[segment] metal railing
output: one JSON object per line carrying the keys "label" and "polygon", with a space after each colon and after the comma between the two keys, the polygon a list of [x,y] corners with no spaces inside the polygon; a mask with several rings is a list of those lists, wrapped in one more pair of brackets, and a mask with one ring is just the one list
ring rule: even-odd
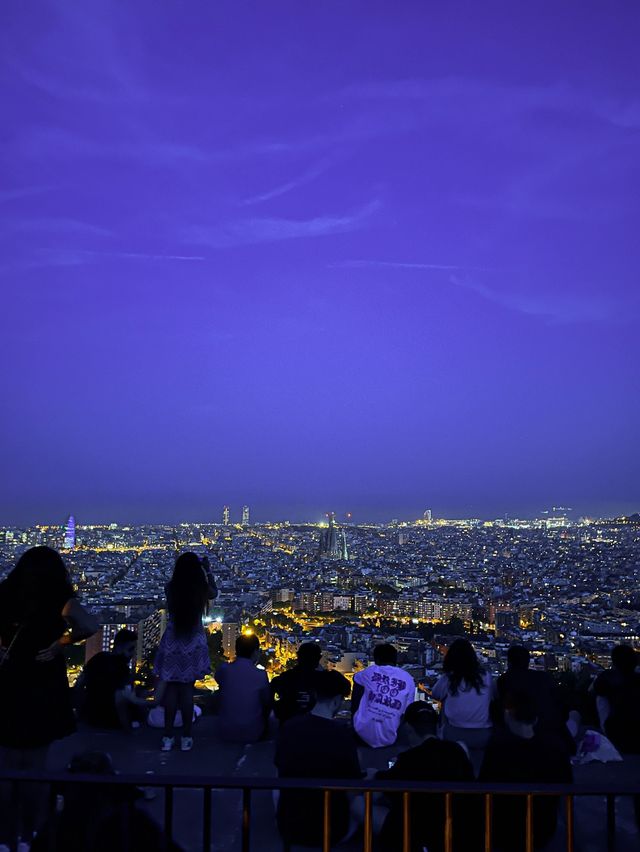
{"label": "metal railing", "polygon": [[[427,783],[399,781],[315,779],[303,778],[214,777],[136,774],[104,775],[69,773],[39,773],[13,772],[0,774],[0,785],[10,784],[12,789],[12,818],[17,827],[21,807],[20,788],[23,784],[47,785],[49,789],[50,817],[54,812],[58,794],[81,785],[89,784],[112,788],[158,788],[164,791],[163,823],[162,830],[167,841],[174,838],[174,791],[179,790],[201,790],[203,795],[202,816],[202,852],[210,852],[212,841],[212,791],[237,791],[241,793],[242,808],[240,832],[242,852],[252,852],[252,794],[258,791],[299,790],[322,792],[322,851],[330,852],[332,795],[338,792],[364,795],[363,852],[372,852],[374,840],[373,819],[373,793],[402,794],[402,852],[410,852],[412,801],[413,794],[431,794],[444,796],[444,833],[443,844],[445,852],[452,852],[456,829],[453,811],[454,797],[481,796],[483,800],[484,830],[484,851],[493,851],[494,795],[525,798],[525,852],[534,852],[534,800],[539,797],[558,797],[564,801],[565,849],[569,852],[575,851],[574,805],[577,797],[606,798],[606,817],[607,851],[612,852],[616,847],[616,798],[620,796],[640,796],[640,778],[633,784],[547,784]],[[282,849],[286,852],[295,845],[282,840]],[[14,833],[12,848],[17,848],[17,828]]]}

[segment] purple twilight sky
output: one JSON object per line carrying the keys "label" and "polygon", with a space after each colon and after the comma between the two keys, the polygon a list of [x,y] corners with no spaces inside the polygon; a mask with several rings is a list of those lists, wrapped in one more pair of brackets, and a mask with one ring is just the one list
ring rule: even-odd
{"label": "purple twilight sky", "polygon": [[429,506],[438,516],[530,515],[558,502],[590,514],[640,510],[639,271],[640,263],[640,6],[635,2],[337,2],[292,2],[4,0],[0,13],[2,124],[0,374],[0,523],[60,522],[72,511],[80,522],[219,520],[222,503],[251,506],[254,519],[318,519],[325,510],[353,511],[355,520],[417,517]]}

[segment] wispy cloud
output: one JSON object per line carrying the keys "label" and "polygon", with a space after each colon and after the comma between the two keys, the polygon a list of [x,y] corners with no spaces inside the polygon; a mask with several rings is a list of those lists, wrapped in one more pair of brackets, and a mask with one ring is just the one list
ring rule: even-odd
{"label": "wispy cloud", "polygon": [[549,109],[574,113],[588,113],[620,127],[629,128],[640,126],[640,100],[633,98],[623,101],[591,88],[580,88],[567,83],[547,85],[522,85],[503,83],[488,79],[450,76],[427,78],[408,78],[396,80],[365,81],[345,87],[340,93],[340,97],[370,100],[407,101],[428,105],[431,117],[437,120],[442,110],[452,115],[457,113],[461,122],[469,119],[468,112],[458,110],[463,100],[474,113],[485,114],[487,121],[494,121],[497,112],[515,114],[523,111],[544,110]]}
{"label": "wispy cloud", "polygon": [[139,252],[116,251],[104,252],[84,250],[72,248],[68,249],[41,250],[34,253],[33,257],[27,260],[5,265],[1,271],[5,272],[38,268],[75,267],[98,264],[102,262],[122,261],[147,262],[157,263],[162,262],[185,262],[189,263],[206,261],[207,257],[200,255],[162,254]]}
{"label": "wispy cloud", "polygon": [[203,163],[213,159],[212,154],[199,146],[147,137],[126,141],[120,136],[112,141],[98,140],[55,127],[33,128],[14,141],[15,154],[45,160],[75,158],[131,160],[154,166],[174,165],[186,161]]}
{"label": "wispy cloud", "polygon": [[82,100],[105,104],[130,100],[143,101],[150,93],[138,84],[127,56],[122,49],[123,41],[119,16],[108,4],[94,3],[90,14],[80,15],[65,2],[44,3],[48,22],[45,33],[33,35],[31,51],[20,51],[6,38],[2,45],[3,59],[15,76],[27,84],[58,100]]}
{"label": "wispy cloud", "polygon": [[190,262],[200,262],[208,260],[205,256],[197,255],[160,254],[154,254],[127,252],[112,253],[111,256],[126,259],[135,259],[155,261],[161,261],[166,260]]}
{"label": "wispy cloud", "polygon": [[453,274],[448,278],[455,286],[472,292],[491,302],[519,313],[541,318],[553,323],[563,324],[604,321],[617,319],[620,313],[621,306],[608,297],[596,297],[584,294],[574,295],[560,290],[553,293],[532,293],[512,288],[496,290],[472,278]]}
{"label": "wispy cloud", "polygon": [[[260,141],[223,147],[207,146],[158,135],[157,133],[127,124],[112,139],[104,135],[97,139],[83,133],[52,125],[32,126],[3,145],[7,156],[47,161],[87,159],[132,161],[151,166],[174,166],[190,163],[195,165],[224,164],[264,157],[269,158],[304,153],[339,143],[338,137],[310,138],[288,141]],[[314,179],[328,167],[329,163],[324,161],[298,178],[241,202],[248,205],[276,197]]]}
{"label": "wispy cloud", "polygon": [[324,160],[298,177],[286,182],[263,193],[252,196],[245,199],[241,202],[241,206],[247,206],[265,202],[285,194],[309,183],[316,179],[328,169],[330,165],[329,160]]}
{"label": "wispy cloud", "polygon": [[113,236],[113,232],[109,230],[84,221],[72,219],[54,217],[56,218],[45,218],[18,220],[8,223],[8,229],[17,232],[33,232],[63,234],[82,236],[109,237]]}
{"label": "wispy cloud", "polygon": [[496,271],[488,267],[478,267],[448,264],[369,260],[349,260],[330,264],[331,268],[359,269],[384,268],[410,271],[439,272],[448,273],[439,279],[476,295],[503,308],[523,314],[540,318],[552,323],[562,324],[616,320],[622,315],[622,306],[611,297],[580,294],[574,295],[561,290],[552,293],[546,292],[533,293],[516,287],[511,282],[508,287],[496,288],[478,280],[476,273]]}
{"label": "wispy cloud", "polygon": [[48,73],[41,73],[37,68],[28,66],[15,59],[11,59],[10,65],[23,81],[49,96],[59,100],[76,100],[90,101],[105,105],[120,103],[125,99],[131,100],[135,90],[129,89],[117,89],[107,81],[83,82],[78,76],[74,82],[70,82],[61,77]]}
{"label": "wispy cloud", "polygon": [[40,185],[36,186],[32,186],[0,191],[0,203],[3,203],[43,193],[53,188],[51,185]]}
{"label": "wispy cloud", "polygon": [[381,206],[381,201],[375,200],[351,214],[339,216],[322,216],[306,219],[262,218],[251,218],[212,227],[200,226],[193,226],[183,231],[183,239],[187,244],[203,245],[213,248],[223,248],[249,244],[263,243],[302,238],[317,237],[352,231],[362,227],[365,223]]}
{"label": "wispy cloud", "polygon": [[415,270],[458,271],[468,270],[487,271],[487,267],[473,267],[454,264],[447,264],[406,262],[371,260],[346,260],[329,264],[329,268],[389,268]]}

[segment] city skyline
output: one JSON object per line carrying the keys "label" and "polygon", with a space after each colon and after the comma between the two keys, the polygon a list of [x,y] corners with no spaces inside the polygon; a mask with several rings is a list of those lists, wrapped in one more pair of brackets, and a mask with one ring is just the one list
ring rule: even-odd
{"label": "city skyline", "polygon": [[640,512],[605,515],[601,515],[591,512],[578,513],[571,507],[554,506],[528,514],[513,511],[491,516],[469,515],[464,516],[447,513],[434,512],[430,509],[407,516],[393,516],[389,513],[377,517],[356,515],[351,511],[323,511],[319,509],[306,515],[272,516],[268,517],[259,511],[257,520],[252,507],[250,521],[243,511],[246,507],[234,512],[234,508],[224,505],[218,518],[214,510],[209,517],[181,517],[132,520],[113,516],[97,517],[86,517],[79,521],[72,515],[63,519],[50,517],[33,519],[28,523],[8,523],[0,519],[0,527],[30,528],[41,527],[53,528],[57,526],[64,532],[65,549],[67,538],[75,540],[76,530],[113,524],[120,527],[169,526],[195,526],[242,527],[289,523],[302,526],[329,526],[333,524],[340,526],[377,525],[384,526],[437,524],[457,521],[504,522],[516,521],[525,523],[549,520],[554,518],[564,519],[572,524],[583,521],[613,520],[640,516]]}
{"label": "city skyline", "polygon": [[130,522],[220,517],[222,505],[251,505],[252,518],[308,519],[333,508],[375,521],[422,516],[427,505],[440,516],[491,518],[513,513],[528,517],[555,504],[572,506],[577,515],[622,516],[640,509],[640,405],[636,366],[640,354],[638,104],[640,11],[632,4],[614,10],[576,0],[515,8],[509,3],[410,4],[396,9],[357,2],[309,7],[221,2],[184,9],[143,0],[133,6],[92,0],[80,9],[59,0],[43,0],[35,17],[29,3],[4,5],[0,41],[0,89],[5,107],[2,151],[6,174],[0,194],[0,287],[0,376],[4,417],[0,418],[0,520],[16,525],[69,516]]}

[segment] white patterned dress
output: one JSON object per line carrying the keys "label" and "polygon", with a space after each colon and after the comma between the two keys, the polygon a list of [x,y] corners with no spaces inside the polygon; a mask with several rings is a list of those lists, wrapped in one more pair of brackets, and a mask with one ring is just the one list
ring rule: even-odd
{"label": "white patterned dress", "polygon": [[162,681],[169,682],[192,683],[202,678],[211,671],[209,653],[204,629],[200,623],[189,635],[178,635],[170,617],[167,626],[161,640],[154,662],[154,672]]}

